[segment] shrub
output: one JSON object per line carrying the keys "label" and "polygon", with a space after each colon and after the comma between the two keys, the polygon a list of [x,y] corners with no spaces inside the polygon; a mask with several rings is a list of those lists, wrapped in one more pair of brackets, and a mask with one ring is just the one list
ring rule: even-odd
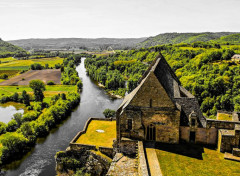
{"label": "shrub", "polygon": [[51,81],[51,80],[47,82],[47,85],[55,85],[54,81]]}
{"label": "shrub", "polygon": [[114,110],[109,109],[105,109],[103,113],[106,118],[114,117],[116,113]]}

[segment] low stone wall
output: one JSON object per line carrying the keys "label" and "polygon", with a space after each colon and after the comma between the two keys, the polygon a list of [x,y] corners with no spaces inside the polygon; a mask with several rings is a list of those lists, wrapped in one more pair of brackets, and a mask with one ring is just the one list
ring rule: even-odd
{"label": "low stone wall", "polygon": [[233,148],[232,153],[234,156],[240,157],[240,149],[238,148]]}
{"label": "low stone wall", "polygon": [[224,131],[226,130],[219,130],[218,139],[218,150],[221,152],[232,152],[232,150],[235,146],[236,148],[236,141],[235,136],[234,134],[230,134],[228,135],[224,134]]}
{"label": "low stone wall", "polygon": [[233,121],[217,120],[211,119],[207,119],[207,128],[209,128],[213,127],[219,129],[226,129],[233,130],[235,128],[235,124],[240,124],[240,122]]}
{"label": "low stone wall", "polygon": [[138,141],[134,140],[122,139],[120,143],[118,145],[119,148],[121,153],[122,153],[126,155],[133,155],[137,154],[137,147]]}
{"label": "low stone wall", "polygon": [[[212,145],[216,145],[217,143],[217,129],[215,128],[208,128],[210,129],[202,128],[197,128],[195,132],[196,134],[195,139],[195,143],[202,144]],[[190,136],[190,127],[188,127],[180,126],[180,140],[182,141],[189,142]]]}
{"label": "low stone wall", "polygon": [[142,141],[138,141],[138,172],[139,176],[149,176],[148,170],[147,163],[144,150],[143,143]]}
{"label": "low stone wall", "polygon": [[111,158],[115,157],[114,156],[113,148],[99,146],[99,151],[107,156]]}
{"label": "low stone wall", "polygon": [[86,144],[71,143],[70,142],[70,146],[69,144],[71,150],[83,150],[81,149],[90,150],[97,150],[96,146],[94,145],[86,145],[88,144],[84,145]]}

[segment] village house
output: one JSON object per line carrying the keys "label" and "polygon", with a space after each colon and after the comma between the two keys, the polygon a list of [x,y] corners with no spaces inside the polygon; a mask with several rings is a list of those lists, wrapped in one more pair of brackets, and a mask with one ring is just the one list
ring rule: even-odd
{"label": "village house", "polygon": [[231,60],[234,61],[240,61],[240,54],[236,54],[232,56]]}

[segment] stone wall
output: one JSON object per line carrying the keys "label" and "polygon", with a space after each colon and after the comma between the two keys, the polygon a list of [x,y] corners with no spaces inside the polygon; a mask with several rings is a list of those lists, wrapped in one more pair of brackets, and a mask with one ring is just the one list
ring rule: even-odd
{"label": "stone wall", "polygon": [[[196,136],[195,137],[195,143],[199,144],[216,145],[217,143],[217,129],[215,128],[208,128],[210,129],[202,128],[197,128],[195,132]],[[180,128],[180,140],[182,141],[189,142],[190,136],[190,127],[186,127],[182,126]]]}
{"label": "stone wall", "polygon": [[89,150],[97,150],[96,146],[94,145],[89,145],[85,144],[87,145],[84,144],[70,143],[70,145],[69,145],[71,150],[80,150],[84,149]]}
{"label": "stone wall", "polygon": [[235,156],[240,157],[240,149],[238,148],[233,148],[232,152],[233,156]]}
{"label": "stone wall", "polygon": [[229,130],[227,131],[231,131],[232,134],[225,134],[227,133],[226,131],[228,130],[219,130],[218,139],[219,140],[218,143],[218,150],[221,152],[232,152],[232,150],[235,146],[236,148],[236,142],[235,135],[233,130]]}
{"label": "stone wall", "polygon": [[138,141],[134,140],[126,139],[122,139],[120,143],[118,143],[118,147],[119,151],[125,155],[136,155],[137,153],[137,147]]}
{"label": "stone wall", "polygon": [[113,158],[114,155],[113,148],[99,146],[99,151],[107,156],[111,158]]}
{"label": "stone wall", "polygon": [[138,141],[138,172],[139,176],[149,176],[148,170],[147,163],[145,155],[143,143],[142,141]]}
{"label": "stone wall", "polygon": [[207,126],[205,127],[209,128],[213,127],[219,129],[226,129],[233,130],[235,128],[235,124],[240,124],[240,122],[230,121],[221,120],[207,119]]}

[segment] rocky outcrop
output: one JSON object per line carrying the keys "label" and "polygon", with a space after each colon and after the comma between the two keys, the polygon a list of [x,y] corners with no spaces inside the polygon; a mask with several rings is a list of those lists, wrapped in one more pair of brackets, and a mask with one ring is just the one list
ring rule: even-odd
{"label": "rocky outcrop", "polygon": [[104,155],[99,152],[87,150],[82,149],[84,150],[78,151],[70,150],[58,152],[55,157],[56,159],[56,171],[58,175],[73,175],[77,170],[82,169],[83,173],[87,173],[94,176],[101,176],[106,175],[107,172],[110,166],[111,160],[111,159]]}

